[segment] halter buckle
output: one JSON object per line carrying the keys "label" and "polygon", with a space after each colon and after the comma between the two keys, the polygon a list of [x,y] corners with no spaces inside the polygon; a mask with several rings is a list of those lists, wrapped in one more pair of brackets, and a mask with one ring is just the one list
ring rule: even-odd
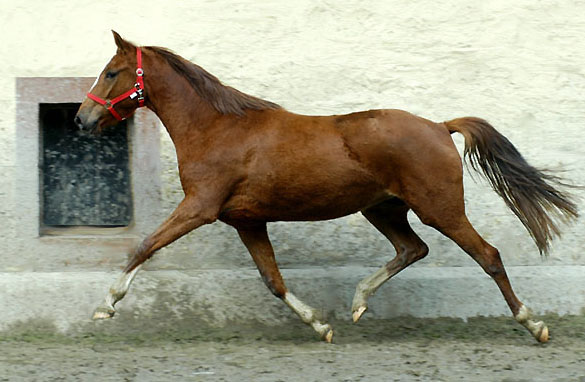
{"label": "halter buckle", "polygon": [[144,90],[138,82],[135,84],[136,91],[138,95],[138,99],[139,101],[143,101],[144,100],[144,96],[143,94]]}

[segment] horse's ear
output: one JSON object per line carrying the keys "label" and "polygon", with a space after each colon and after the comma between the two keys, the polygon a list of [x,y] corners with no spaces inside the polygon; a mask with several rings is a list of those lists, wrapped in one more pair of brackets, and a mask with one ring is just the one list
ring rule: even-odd
{"label": "horse's ear", "polygon": [[126,52],[133,51],[135,47],[134,46],[133,44],[123,39],[116,31],[112,30],[115,42],[118,48],[118,52]]}

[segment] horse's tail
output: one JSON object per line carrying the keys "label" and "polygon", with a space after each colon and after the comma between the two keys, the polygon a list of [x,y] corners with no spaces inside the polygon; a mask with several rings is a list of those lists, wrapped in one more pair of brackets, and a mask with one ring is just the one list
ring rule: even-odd
{"label": "horse's tail", "polygon": [[457,132],[461,133],[465,139],[464,155],[474,170],[483,172],[494,190],[502,197],[508,206],[518,217],[533,238],[541,254],[548,252],[550,240],[555,236],[560,236],[557,220],[565,222],[578,217],[578,213],[576,205],[569,195],[557,189],[552,185],[568,186],[559,178],[550,174],[545,170],[539,170],[529,165],[511,142],[486,121],[478,118],[466,117],[444,122],[450,133]]}

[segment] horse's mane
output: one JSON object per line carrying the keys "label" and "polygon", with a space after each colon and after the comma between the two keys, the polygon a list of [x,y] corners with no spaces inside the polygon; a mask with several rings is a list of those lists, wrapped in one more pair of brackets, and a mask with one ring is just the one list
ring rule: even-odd
{"label": "horse's mane", "polygon": [[151,50],[166,60],[175,71],[186,79],[197,93],[200,96],[207,101],[219,112],[223,114],[229,114],[244,115],[247,109],[259,110],[276,109],[282,109],[279,105],[241,92],[231,87],[223,85],[217,78],[199,66],[180,57],[168,49],[160,47],[147,47]]}

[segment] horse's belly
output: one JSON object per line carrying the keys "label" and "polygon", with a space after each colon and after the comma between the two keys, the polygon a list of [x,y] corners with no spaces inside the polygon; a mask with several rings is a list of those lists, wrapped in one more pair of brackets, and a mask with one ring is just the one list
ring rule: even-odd
{"label": "horse's belly", "polygon": [[297,181],[275,180],[254,184],[243,185],[242,189],[235,193],[226,204],[220,218],[229,223],[230,220],[247,221],[304,221],[333,219],[351,214],[390,198],[394,196],[389,191],[368,177],[355,177],[351,181],[345,180],[334,180],[329,175],[321,178],[297,179]]}

